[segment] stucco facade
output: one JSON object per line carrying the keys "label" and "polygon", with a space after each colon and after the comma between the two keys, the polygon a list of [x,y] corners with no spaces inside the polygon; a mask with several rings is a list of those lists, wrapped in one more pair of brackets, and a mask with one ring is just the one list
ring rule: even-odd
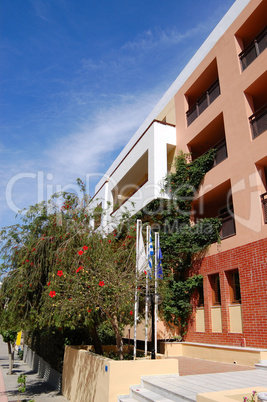
{"label": "stucco facade", "polygon": [[193,203],[192,215],[195,221],[200,218],[220,216],[223,224],[220,244],[213,244],[203,260],[197,262],[192,271],[204,276],[203,303],[198,303],[199,297],[192,300],[194,312],[190,321],[186,341],[242,346],[267,347],[267,149],[267,75],[266,26],[267,2],[263,0],[237,0],[157,105],[97,186],[95,199],[101,200],[103,208],[111,202],[109,213],[102,220],[102,226],[110,225],[111,216],[119,216],[122,206],[130,207],[131,201],[135,202],[134,213],[144,207],[154,198],[161,196],[161,183],[169,168],[175,153],[179,151],[191,152],[193,160],[215,146],[218,151],[214,166],[206,175],[203,183]]}

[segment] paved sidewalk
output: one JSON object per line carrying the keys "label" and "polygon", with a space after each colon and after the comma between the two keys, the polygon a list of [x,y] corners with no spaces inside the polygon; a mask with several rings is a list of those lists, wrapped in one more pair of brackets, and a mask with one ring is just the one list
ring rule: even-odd
{"label": "paved sidewalk", "polygon": [[8,369],[9,365],[7,344],[2,341],[2,337],[0,337],[0,402],[18,402],[18,386],[17,379],[20,374],[26,374],[26,392],[20,396],[20,401],[33,399],[36,402],[47,402],[51,401],[56,402],[68,402],[68,399],[61,395],[56,391],[43,379],[38,376],[38,374],[34,373],[31,368],[17,357],[15,352],[15,358],[13,371],[13,375],[8,375]]}

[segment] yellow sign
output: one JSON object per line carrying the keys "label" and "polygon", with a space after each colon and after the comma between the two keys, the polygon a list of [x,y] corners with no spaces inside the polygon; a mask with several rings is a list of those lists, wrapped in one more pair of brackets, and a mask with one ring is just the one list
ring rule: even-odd
{"label": "yellow sign", "polygon": [[16,345],[19,346],[20,346],[21,341],[22,331],[18,332],[16,341]]}

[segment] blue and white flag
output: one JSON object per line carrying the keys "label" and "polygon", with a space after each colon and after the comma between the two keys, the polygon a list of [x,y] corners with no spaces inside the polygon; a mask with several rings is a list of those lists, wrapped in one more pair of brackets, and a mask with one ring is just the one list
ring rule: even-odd
{"label": "blue and white flag", "polygon": [[148,254],[148,266],[149,272],[148,272],[150,276],[151,277],[153,265],[153,257],[154,253],[152,239],[151,231],[150,229],[149,237]]}
{"label": "blue and white flag", "polygon": [[157,263],[158,261],[157,268],[157,278],[162,279],[163,279],[163,275],[162,262],[162,258],[163,258],[160,246],[159,238],[158,236],[158,240],[157,255],[158,253],[157,258]]}

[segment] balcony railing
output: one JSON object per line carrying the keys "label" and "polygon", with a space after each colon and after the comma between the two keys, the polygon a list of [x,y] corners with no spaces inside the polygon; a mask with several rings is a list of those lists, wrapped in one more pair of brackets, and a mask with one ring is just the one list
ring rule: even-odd
{"label": "balcony railing", "polygon": [[[217,151],[217,152],[213,161],[213,163],[211,163],[211,165],[209,169],[210,170],[214,167],[216,166],[228,157],[227,151],[226,140],[224,139],[222,140],[210,148],[212,149],[216,149]],[[207,154],[207,153],[209,150],[204,153],[205,154],[199,155],[201,156]],[[195,159],[197,159],[196,157]]]}
{"label": "balcony railing", "polygon": [[217,151],[216,155],[214,159],[214,165],[212,166],[217,166],[217,165],[228,157],[226,143],[225,139],[224,139],[214,146],[213,149],[214,147]]}
{"label": "balcony railing", "polygon": [[264,223],[267,224],[267,192],[261,195],[261,200],[263,208],[264,218]]}
{"label": "balcony railing", "polygon": [[239,55],[240,61],[241,61],[242,71],[244,71],[260,54],[264,51],[267,46],[267,27],[265,27],[255,38]]}
{"label": "balcony railing", "polygon": [[249,118],[250,123],[252,131],[252,135],[253,139],[254,139],[267,130],[267,105],[264,105],[263,107],[258,110],[252,115]]}
{"label": "balcony railing", "polygon": [[188,127],[209,105],[220,95],[220,91],[219,80],[217,79],[208,89],[205,93],[200,96],[195,103],[186,113]]}
{"label": "balcony railing", "polygon": [[228,237],[232,236],[236,234],[235,221],[233,216],[232,216],[228,211],[223,213],[218,216],[221,220],[222,225],[220,235],[221,239],[224,239]]}

